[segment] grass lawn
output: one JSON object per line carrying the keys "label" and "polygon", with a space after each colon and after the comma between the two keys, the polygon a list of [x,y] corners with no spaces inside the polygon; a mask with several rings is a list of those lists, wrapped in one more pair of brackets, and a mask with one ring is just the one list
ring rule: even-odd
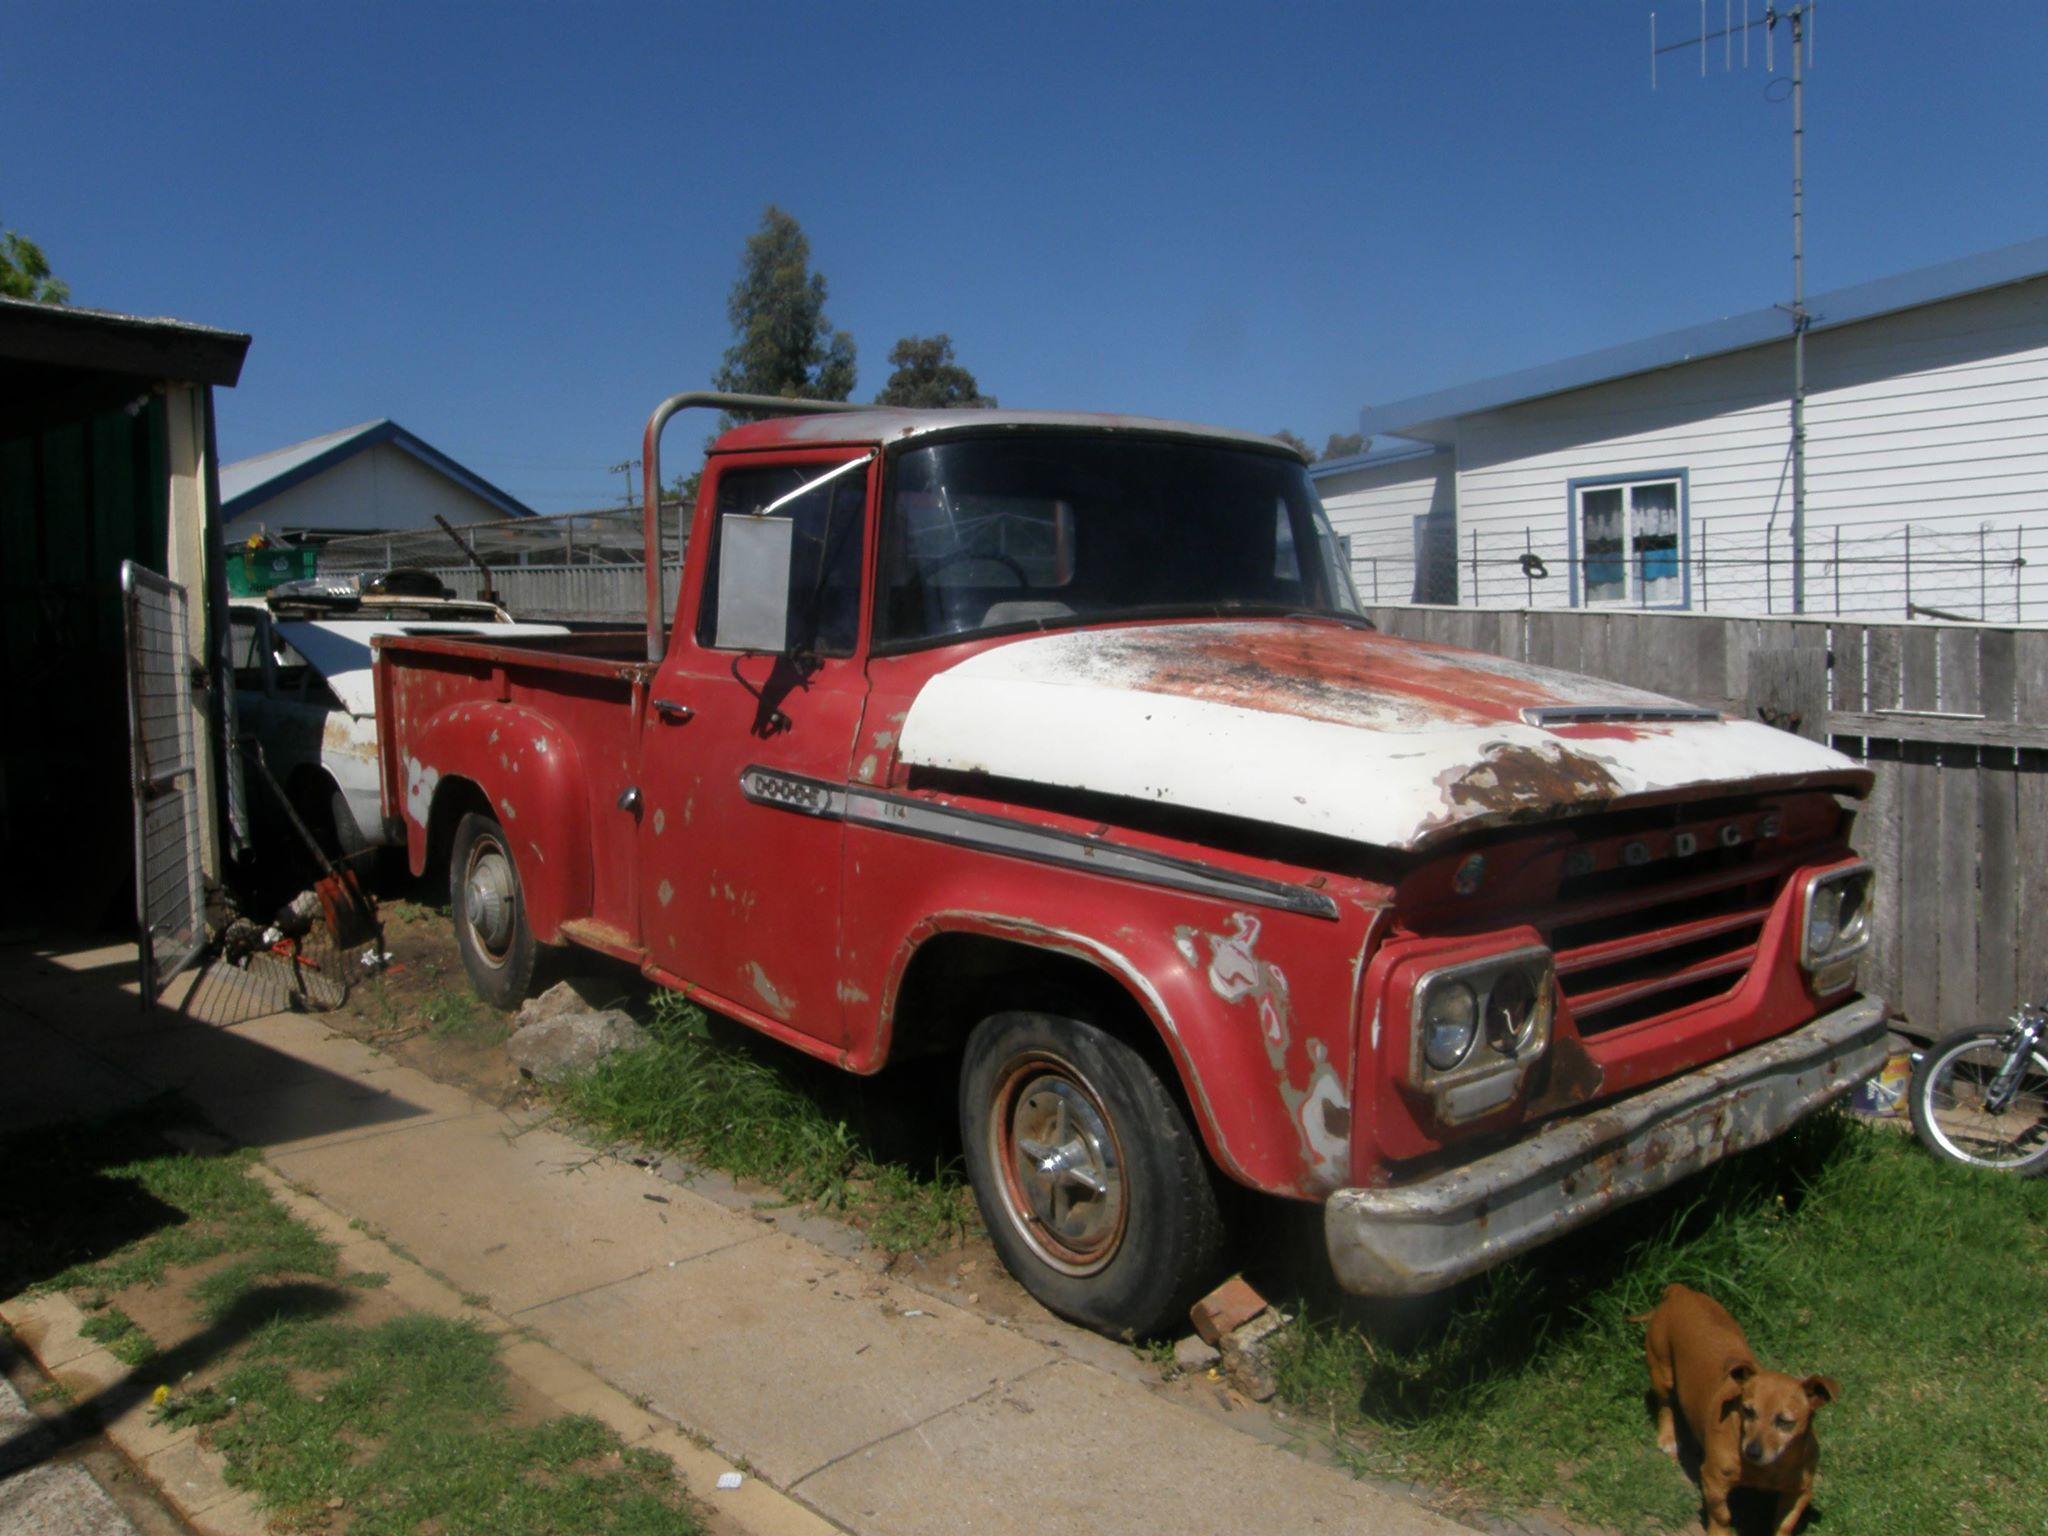
{"label": "grass lawn", "polygon": [[249,1173],[248,1155],[207,1156],[179,1149],[165,1136],[184,1119],[174,1104],[160,1104],[100,1125],[60,1127],[0,1138],[0,1295],[27,1288],[67,1290],[90,1314],[84,1330],[134,1369],[128,1385],[164,1391],[157,1410],[168,1423],[201,1425],[201,1439],[224,1456],[229,1483],[254,1491],[270,1516],[288,1530],[344,1528],[354,1536],[559,1536],[695,1536],[700,1529],[667,1458],[625,1447],[611,1430],[591,1419],[558,1415],[505,1375],[492,1336],[472,1322],[412,1312],[391,1299],[374,1272],[341,1273],[332,1248],[289,1215]]}
{"label": "grass lawn", "polygon": [[654,1042],[643,1049],[616,1054],[560,1088],[557,1101],[574,1117],[604,1134],[683,1154],[699,1164],[777,1187],[787,1198],[837,1212],[864,1228],[871,1241],[889,1253],[939,1248],[979,1225],[973,1199],[949,1157],[930,1148],[898,1146],[906,1121],[888,1102],[905,1087],[900,1080],[876,1087],[730,1027],[720,1032],[677,993],[656,996],[648,1027]]}
{"label": "grass lawn", "polygon": [[2048,1525],[2048,1184],[1939,1165],[1908,1138],[1832,1115],[1523,1261],[1499,1269],[1454,1296],[1418,1339],[1311,1311],[1280,1359],[1283,1396],[1334,1431],[1342,1452],[1362,1468],[1467,1490],[1480,1505],[1507,1510],[1550,1505],[1582,1520],[1628,1532],[1699,1530],[1697,1491],[1652,1444],[1639,1326],[1626,1318],[1648,1310],[1674,1279],[1716,1295],[1737,1316],[1766,1367],[1836,1376],[1843,1397],[1818,1415],[1822,1467],[1809,1534],[2040,1533]]}
{"label": "grass lawn", "polygon": [[[1949,1169],[1894,1132],[1832,1114],[1428,1304],[1397,1309],[1303,1303],[1279,1360],[1282,1395],[1296,1418],[1318,1422],[1357,1469],[1446,1488],[1455,1501],[1508,1512],[1549,1506],[1583,1522],[1627,1532],[1698,1531],[1697,1491],[1652,1442],[1639,1323],[1673,1279],[1715,1294],[1737,1315],[1766,1366],[1837,1377],[1844,1396],[1819,1416],[1824,1466],[1808,1534],[2041,1532],[2048,1520],[2048,1184]],[[563,1106],[593,1127],[782,1188],[786,1196],[850,1214],[886,1249],[929,1249],[974,1226],[972,1200],[948,1162],[883,1152],[909,1092],[940,1090],[859,1081],[709,1025],[697,1009],[672,994],[657,999],[651,1047],[614,1057],[560,1091]]]}

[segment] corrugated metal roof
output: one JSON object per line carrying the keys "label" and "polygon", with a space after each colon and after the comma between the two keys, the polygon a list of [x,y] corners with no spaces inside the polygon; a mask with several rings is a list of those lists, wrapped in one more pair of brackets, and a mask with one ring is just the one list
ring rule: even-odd
{"label": "corrugated metal roof", "polygon": [[223,465],[219,475],[223,516],[231,519],[349,458],[378,445],[388,443],[492,503],[508,517],[534,517],[533,510],[389,419],[377,419]]}
{"label": "corrugated metal roof", "polygon": [[[1370,436],[1395,432],[1432,440],[1442,440],[1458,418],[1788,339],[1791,324],[1785,308],[1770,307],[1367,409],[1361,413],[1360,430]],[[2038,278],[2048,274],[2048,236],[1809,297],[1810,334]]]}
{"label": "corrugated metal roof", "polygon": [[85,307],[0,298],[0,358],[200,384],[234,386],[251,340],[247,334],[165,317],[146,317]]}

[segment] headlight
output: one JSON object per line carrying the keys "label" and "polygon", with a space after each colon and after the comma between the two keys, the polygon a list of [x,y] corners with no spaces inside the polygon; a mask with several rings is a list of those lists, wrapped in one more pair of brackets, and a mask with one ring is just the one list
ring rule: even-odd
{"label": "headlight", "polygon": [[1839,961],[1862,950],[1868,943],[1871,925],[1871,905],[1874,894],[1874,872],[1864,864],[1812,877],[1806,888],[1801,963],[1810,970]]}
{"label": "headlight", "polygon": [[1477,1035],[1478,1013],[1477,999],[1469,986],[1457,981],[1448,981],[1431,989],[1423,1005],[1421,1036],[1424,1056],[1431,1067],[1440,1072],[1454,1069],[1468,1054]]}
{"label": "headlight", "polygon": [[1510,1094],[1525,1062],[1549,1045],[1555,986],[1550,951],[1531,946],[1431,971],[1418,978],[1413,991],[1410,1078],[1418,1087],[1430,1087],[1450,1077],[1458,1081],[1504,1073]]}
{"label": "headlight", "polygon": [[1839,885],[1828,885],[1817,888],[1811,900],[1807,929],[1807,942],[1809,951],[1818,956],[1824,956],[1833,950],[1837,938],[1841,904],[1841,891]]}
{"label": "headlight", "polygon": [[1490,989],[1485,1008],[1485,1031],[1488,1044],[1503,1057],[1517,1058],[1548,1037],[1551,1001],[1550,971],[1547,964],[1540,967],[1520,966],[1503,971]]}

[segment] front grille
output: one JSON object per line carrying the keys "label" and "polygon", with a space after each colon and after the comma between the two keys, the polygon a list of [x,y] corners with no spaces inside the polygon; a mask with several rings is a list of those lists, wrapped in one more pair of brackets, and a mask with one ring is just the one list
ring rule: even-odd
{"label": "front grille", "polygon": [[1690,857],[1567,878],[1544,931],[1555,957],[1560,989],[1582,1036],[1603,1033],[1727,995],[1740,985],[1755,961],[1764,925],[1792,869],[1790,859],[1749,845],[1704,850]]}

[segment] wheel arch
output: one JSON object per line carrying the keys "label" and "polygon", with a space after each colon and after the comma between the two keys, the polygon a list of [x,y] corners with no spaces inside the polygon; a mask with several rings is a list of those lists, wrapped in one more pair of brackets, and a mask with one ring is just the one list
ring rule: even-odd
{"label": "wheel arch", "polygon": [[448,775],[437,784],[432,798],[424,837],[413,841],[412,873],[422,876],[431,871],[448,872],[456,828],[464,815],[474,813],[496,817],[497,813],[485,791],[473,780],[457,775]]}
{"label": "wheel arch", "polygon": [[1151,1058],[1187,1113],[1215,1165],[1240,1183],[1255,1184],[1228,1146],[1165,998],[1131,958],[1096,938],[1019,919],[955,911],[924,920],[899,950],[882,998],[880,1034],[868,1070],[879,1070],[887,1061],[956,1050],[973,1026],[990,1013],[1034,1008],[1069,1012],[1113,1033]]}
{"label": "wheel arch", "polygon": [[500,824],[517,872],[529,923],[540,943],[556,943],[565,920],[589,914],[593,881],[589,810],[580,757],[573,739],[554,721],[520,705],[457,704],[433,718],[406,743],[401,767],[410,865],[416,875],[445,864],[451,851],[454,826],[464,811],[484,811]]}

